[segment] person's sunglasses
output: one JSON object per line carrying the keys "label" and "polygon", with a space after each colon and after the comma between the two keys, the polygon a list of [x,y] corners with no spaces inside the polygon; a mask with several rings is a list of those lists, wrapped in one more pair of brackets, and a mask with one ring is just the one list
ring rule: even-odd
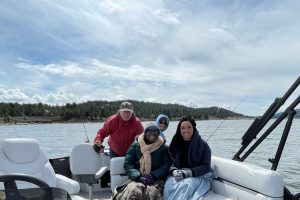
{"label": "person's sunglasses", "polygon": [[167,122],[165,121],[159,121],[160,125],[161,124],[167,125]]}

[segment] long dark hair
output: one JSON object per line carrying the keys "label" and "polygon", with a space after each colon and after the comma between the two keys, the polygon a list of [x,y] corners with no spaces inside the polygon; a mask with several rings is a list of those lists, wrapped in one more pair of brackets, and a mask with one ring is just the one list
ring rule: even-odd
{"label": "long dark hair", "polygon": [[191,139],[188,151],[188,164],[191,169],[191,167],[202,166],[197,170],[196,175],[197,177],[206,173],[210,170],[211,156],[211,152],[210,148],[207,143],[203,140],[202,139],[196,127],[196,123],[194,119],[192,117],[186,116],[181,119],[178,124],[176,132],[172,139],[172,140],[169,146],[169,152],[171,159],[176,167],[181,167],[180,152],[179,154],[181,143],[182,145],[183,139],[180,129],[181,127],[182,122],[187,121],[188,121],[192,124],[193,128],[193,132],[192,139]]}
{"label": "long dark hair", "polygon": [[192,124],[193,128],[193,134],[194,136],[195,132],[198,132],[196,128],[196,123],[194,119],[190,116],[186,116],[182,117],[177,126],[176,132],[175,133],[169,146],[169,151],[171,158],[175,159],[174,158],[176,153],[179,147],[179,142],[180,144],[182,140],[183,142],[183,138],[181,134],[181,126],[182,122],[187,121],[188,121]]}
{"label": "long dark hair", "polygon": [[192,124],[193,128],[193,132],[195,132],[196,128],[196,123],[194,119],[190,116],[186,116],[182,117],[177,126],[176,133],[175,131],[175,135],[177,134],[181,136],[182,139],[181,132],[181,126],[182,122],[187,121],[188,121]]}

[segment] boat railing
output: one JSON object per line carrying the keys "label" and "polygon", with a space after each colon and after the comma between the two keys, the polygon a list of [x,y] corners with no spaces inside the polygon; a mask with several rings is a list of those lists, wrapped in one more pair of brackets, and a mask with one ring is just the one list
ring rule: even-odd
{"label": "boat railing", "polygon": [[300,102],[300,96],[297,97],[277,118],[269,127],[243,155],[242,154],[249,145],[257,136],[261,131],[267,124],[271,118],[273,118],[275,114],[297,88],[300,83],[300,76],[293,84],[283,96],[282,98],[276,98],[266,111],[261,117],[256,118],[243,136],[241,144],[242,146],[239,150],[231,159],[243,162],[270,133],[286,118],[288,118],[285,125],[281,139],[276,152],[275,158],[270,158],[268,159],[272,164],[271,170],[276,170],[288,136],[294,117],[296,113],[295,108]]}
{"label": "boat railing", "polygon": [[[276,113],[279,109],[286,101],[291,95],[298,87],[300,83],[300,78],[299,76],[293,84],[283,96],[282,98],[276,98],[266,111],[261,117],[256,118],[245,133],[242,138],[241,147],[238,151],[231,159],[243,162],[261,143],[267,136],[271,134],[274,129],[285,119],[287,118],[281,138],[277,148],[277,150],[274,158],[269,158],[268,161],[272,163],[271,170],[276,171],[288,136],[290,131],[293,120],[296,113],[295,108],[299,105],[300,101],[300,96],[298,95],[292,103],[279,115],[275,116]],[[242,156],[242,154],[250,144],[253,140],[257,138],[257,136],[267,124],[273,117],[278,117],[266,130],[248,149]],[[291,194],[288,189],[284,186],[284,199],[296,200],[300,199],[300,193],[295,194]]]}

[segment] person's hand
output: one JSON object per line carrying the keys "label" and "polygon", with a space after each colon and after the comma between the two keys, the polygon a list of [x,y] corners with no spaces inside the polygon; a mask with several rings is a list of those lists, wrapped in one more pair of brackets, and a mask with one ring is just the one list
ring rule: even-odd
{"label": "person's hand", "polygon": [[151,174],[147,174],[145,175],[147,179],[147,184],[150,185],[154,184],[154,178],[152,174],[150,173]]}
{"label": "person's hand", "polygon": [[152,175],[151,174],[148,174],[140,176],[139,181],[145,185],[150,185],[154,184],[154,179]]}
{"label": "person's hand", "polygon": [[185,178],[193,177],[191,176],[193,175],[191,170],[187,168],[185,168],[178,170],[174,170],[172,173],[172,175],[176,181],[179,181]]}
{"label": "person's hand", "polygon": [[104,151],[104,147],[100,141],[99,143],[95,143],[93,146],[93,148],[95,151],[95,152],[99,153],[103,153]]}
{"label": "person's hand", "polygon": [[172,174],[174,170],[178,170],[178,168],[173,165],[175,164],[173,164],[171,165],[169,170],[171,174]]}
{"label": "person's hand", "polygon": [[179,181],[183,179],[184,177],[183,178],[183,174],[182,170],[173,170],[172,175],[176,181]]}
{"label": "person's hand", "polygon": [[188,178],[193,176],[193,175],[192,171],[188,168],[182,168],[182,170],[184,178]]}

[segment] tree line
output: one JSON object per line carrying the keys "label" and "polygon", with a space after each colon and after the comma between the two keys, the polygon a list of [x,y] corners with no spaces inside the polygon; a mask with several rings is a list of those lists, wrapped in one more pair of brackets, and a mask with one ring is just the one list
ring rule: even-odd
{"label": "tree line", "polygon": [[[9,122],[13,119],[22,119],[38,117],[42,118],[46,118],[51,121],[62,122],[73,120],[82,121],[100,121],[104,120],[114,113],[116,113],[120,105],[124,101],[89,101],[82,103],[67,103],[63,106],[57,105],[49,105],[41,103],[34,104],[4,103],[0,103],[0,116],[4,122]],[[182,116],[189,115],[198,120],[215,119],[222,119],[236,117],[245,117],[244,115],[225,109],[216,107],[200,108],[192,108],[177,104],[167,104],[148,102],[131,100],[127,100],[133,104],[134,108],[134,113],[143,120],[153,120],[160,114],[165,114],[172,120],[180,119]]]}

